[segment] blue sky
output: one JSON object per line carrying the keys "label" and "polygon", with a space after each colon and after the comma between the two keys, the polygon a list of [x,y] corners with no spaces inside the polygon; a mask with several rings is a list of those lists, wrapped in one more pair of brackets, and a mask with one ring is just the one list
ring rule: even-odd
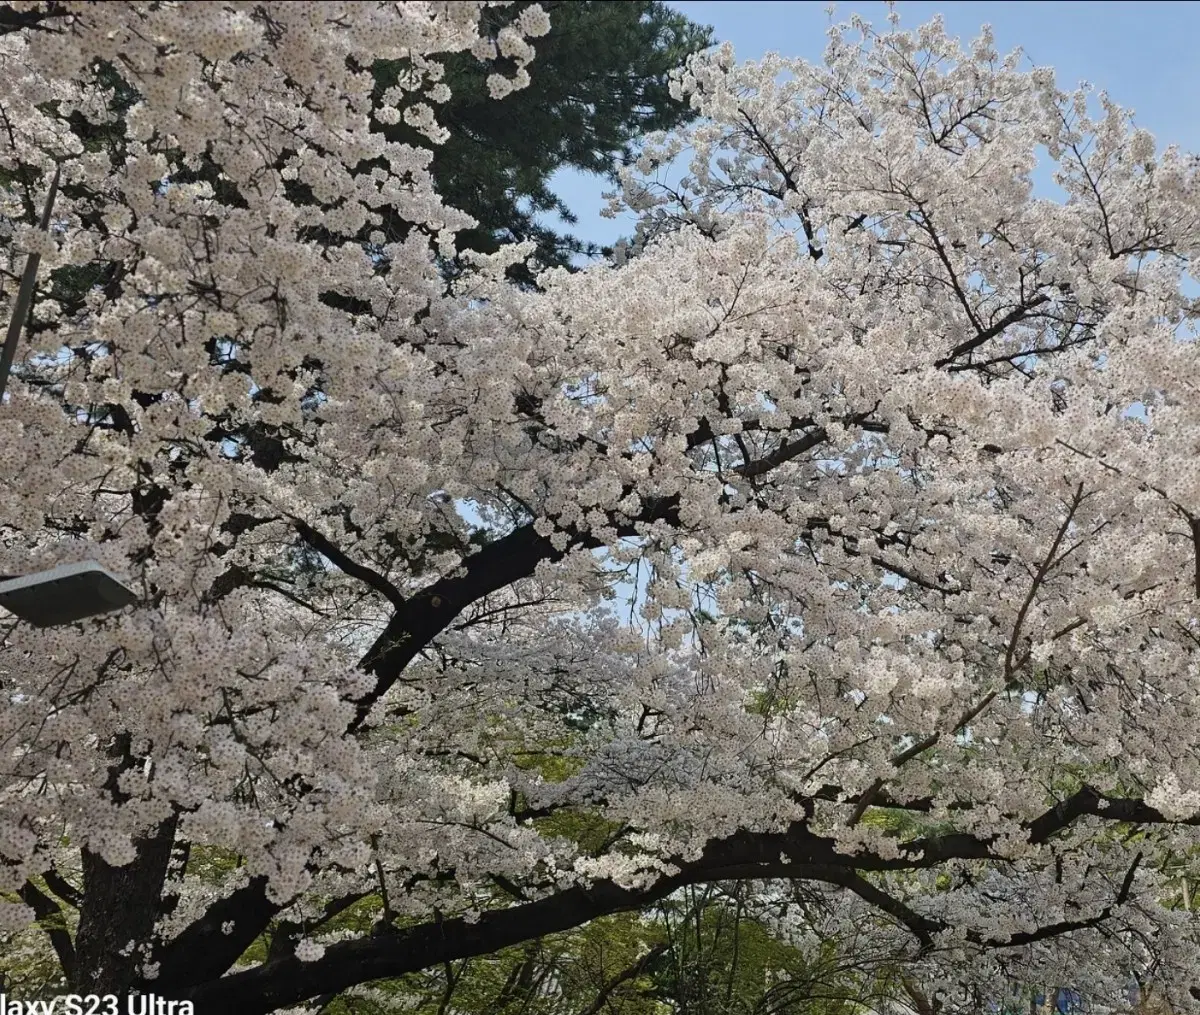
{"label": "blue sky", "polygon": [[[1054,66],[1061,86],[1072,87],[1084,80],[1107,91],[1118,104],[1135,110],[1137,123],[1153,132],[1161,146],[1175,142],[1188,151],[1200,151],[1200,62],[1195,53],[1200,34],[1200,3],[1172,0],[1164,2],[1090,2],[1003,0],[999,2],[901,2],[896,5],[903,27],[916,27],[941,12],[951,33],[969,41],[984,22],[992,25],[1001,53],[1020,46],[1034,64]],[[829,23],[826,0],[696,0],[670,4],[694,20],[714,27],[717,40],[732,42],[738,59],[757,59],[770,50],[819,62],[826,41],[824,33]],[[601,219],[603,181],[572,172],[559,174],[554,188],[580,218],[575,233],[591,241],[610,243],[631,231],[630,223]],[[886,26],[887,8],[883,2],[838,3],[834,19],[845,22],[856,11],[881,28]]]}

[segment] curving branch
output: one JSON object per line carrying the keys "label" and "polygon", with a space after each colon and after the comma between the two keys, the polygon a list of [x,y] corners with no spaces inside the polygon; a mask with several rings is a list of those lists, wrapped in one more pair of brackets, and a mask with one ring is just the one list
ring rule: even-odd
{"label": "curving branch", "polygon": [[282,907],[268,898],[266,876],[257,876],[231,894],[212,903],[202,915],[156,953],[155,958],[160,967],[156,982],[161,990],[178,990],[221,977],[244,953]]}
{"label": "curving branch", "polygon": [[[814,834],[804,822],[794,822],[784,833],[740,833],[710,841],[697,861],[675,860],[676,873],[637,890],[604,879],[586,887],[576,886],[544,898],[485,913],[476,921],[437,919],[387,935],[333,943],[320,960],[305,963],[290,955],[173,994],[193,1001],[198,1011],[219,1010],[235,1015],[260,1015],[376,979],[392,978],[430,967],[486,954],[579,926],[604,915],[642,908],[688,885],[724,880],[787,879],[817,881],[846,888],[907,927],[925,949],[944,925],[915,911],[862,876],[862,872],[927,869],[953,859],[1005,860],[993,851],[994,837],[981,838],[964,832],[933,836],[901,844],[897,856],[841,853],[834,840]],[[1031,843],[1043,842],[1085,815],[1120,821],[1166,822],[1162,814],[1138,799],[1106,797],[1087,787],[1025,825]],[[1097,926],[1127,900],[1141,856],[1129,867],[1115,902],[1093,917],[1053,924],[1001,940],[971,938],[981,948],[1008,948]]]}
{"label": "curving branch", "polygon": [[309,546],[323,555],[348,576],[358,579],[383,596],[399,610],[405,606],[405,598],[395,586],[381,573],[371,568],[356,562],[324,535],[298,518],[289,516],[296,530]]}
{"label": "curving branch", "polygon": [[32,29],[46,31],[51,29],[53,19],[66,17],[70,13],[61,3],[51,2],[41,10],[17,10],[8,4],[0,5],[0,36],[14,32]]}
{"label": "curving branch", "polygon": [[[1027,593],[1019,609],[1004,655],[1004,684],[986,693],[961,714],[947,735],[958,735],[1000,695],[1017,687],[1016,671],[1022,668],[1028,659],[1027,654],[1017,657],[1016,652],[1027,614],[1050,573],[1075,547],[1069,548],[1060,555],[1059,550],[1085,497],[1082,481],[1076,488],[1050,547],[1034,575]],[[894,756],[890,762],[893,768],[898,769],[937,744],[944,735],[939,731],[928,735]],[[858,823],[873,800],[886,783],[885,777],[881,776],[876,778],[857,803],[848,821],[851,828]]]}
{"label": "curving branch", "polygon": [[360,729],[374,704],[395,684],[410,663],[471,604],[533,574],[538,564],[544,560],[556,561],[565,556],[548,539],[535,531],[532,526],[523,526],[465,558],[457,576],[444,577],[402,603],[364,658],[362,667],[377,678],[375,686],[356,703],[356,714],[347,732],[353,733]]}
{"label": "curving branch", "polygon": [[945,929],[946,925],[917,913],[902,902],[868,881],[852,870],[831,867],[820,877],[815,879],[846,888],[873,906],[887,913],[906,927],[920,943],[923,952],[933,947],[932,934]]}
{"label": "curving branch", "polygon": [[[573,533],[571,542],[565,550],[557,550],[549,538],[538,534],[531,525],[523,525],[464,559],[455,576],[444,577],[414,596],[396,603],[397,610],[360,665],[376,677],[376,685],[356,703],[356,714],[347,732],[353,733],[362,728],[372,707],[396,683],[407,666],[471,604],[533,574],[541,561],[559,562],[571,548],[598,548],[603,544],[586,533]],[[761,458],[743,463],[736,471],[746,478],[757,478],[827,441],[827,433],[821,428],[784,443]],[[612,514],[610,520],[619,536],[637,536],[640,526],[658,521],[679,525],[680,496],[676,494],[666,497],[642,497],[642,509],[634,519]],[[694,448],[713,436],[707,419],[688,437],[687,446]],[[313,544],[349,574],[355,573],[326,550]],[[849,418],[856,425],[867,424],[869,412]],[[624,493],[637,492],[631,486]],[[369,582],[368,576],[356,575]]]}
{"label": "curving branch", "polygon": [[1123,905],[1127,902],[1134,878],[1143,858],[1143,853],[1138,852],[1125,875],[1114,902],[1092,917],[1069,921],[1061,921],[1030,931],[1017,933],[1004,940],[989,940],[981,942],[987,946],[1000,948],[1021,946],[1080,930],[1094,928],[1111,917],[1114,908]]}
{"label": "curving branch", "polygon": [[579,1015],[598,1015],[606,1008],[613,993],[623,984],[638,977],[660,956],[668,950],[667,943],[659,943],[628,967],[609,979],[601,988],[593,1002],[580,1012]]}
{"label": "curving branch", "polygon": [[754,478],[760,476],[793,459],[821,445],[829,438],[824,429],[817,429],[795,440],[783,443],[773,451],[759,459],[747,462],[737,468],[736,472],[746,478]]}
{"label": "curving branch", "polygon": [[83,896],[81,891],[65,879],[53,866],[41,875],[47,886],[55,896],[75,909],[79,909],[83,903]]}

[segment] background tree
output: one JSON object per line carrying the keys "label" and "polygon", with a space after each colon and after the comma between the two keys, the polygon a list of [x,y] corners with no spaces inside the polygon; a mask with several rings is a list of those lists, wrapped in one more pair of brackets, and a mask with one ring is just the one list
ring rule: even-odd
{"label": "background tree", "polygon": [[[564,167],[615,179],[616,168],[632,161],[638,140],[647,133],[675,128],[695,116],[694,110],[670,96],[667,77],[691,55],[712,44],[711,29],[696,24],[658,0],[553,0],[540,5],[551,17],[551,31],[537,43],[537,75],[498,106],[487,88],[487,69],[469,54],[457,54],[446,60],[445,81],[451,95],[438,109],[438,122],[449,132],[444,142],[433,146],[432,176],[444,202],[473,216],[479,225],[458,233],[457,246],[492,254],[504,243],[533,240],[536,260],[546,266],[568,266],[580,256],[594,258],[603,251],[596,245],[543,222],[548,213],[574,224],[574,214],[552,190],[552,176]],[[491,38],[520,18],[529,1],[486,10],[480,30]],[[380,93],[392,84],[403,66],[384,62],[374,68]],[[427,146],[429,141],[399,123],[384,128],[389,137]]]}

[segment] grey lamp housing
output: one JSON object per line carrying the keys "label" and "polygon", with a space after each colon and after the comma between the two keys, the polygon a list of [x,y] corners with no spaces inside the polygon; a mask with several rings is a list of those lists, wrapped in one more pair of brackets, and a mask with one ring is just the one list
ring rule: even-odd
{"label": "grey lamp housing", "polygon": [[136,593],[110,572],[94,561],[60,565],[48,570],[0,582],[0,606],[37,628],[69,624],[79,620],[120,609],[137,601]]}

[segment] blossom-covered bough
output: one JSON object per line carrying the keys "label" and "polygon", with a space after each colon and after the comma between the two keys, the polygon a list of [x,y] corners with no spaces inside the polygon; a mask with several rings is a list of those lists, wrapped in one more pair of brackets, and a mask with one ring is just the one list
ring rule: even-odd
{"label": "blossom-covered bough", "polygon": [[[470,49],[493,66],[496,97],[523,83],[546,17],[533,7],[493,38],[472,3],[47,3],[0,5],[0,174],[5,242],[4,320],[27,250],[42,252],[42,278],[0,419],[0,571],[13,574],[89,557],[130,578],[141,606],[66,629],[4,628],[0,856],[6,930],[40,920],[71,987],[86,993],[150,990],[215,1012],[262,1013],[542,936],[712,880],[803,879],[830,895],[820,934],[865,928],[934,983],[966,982],[987,998],[1010,976],[1086,984],[1098,1001],[1115,1001],[1132,972],[1187,1005],[1198,938],[1189,899],[1179,899],[1199,824],[1200,372],[1193,335],[1200,203],[1195,159],[1155,145],[1116,105],[1058,91],[1051,74],[996,55],[986,33],[965,52],[934,23],[915,33],[834,30],[823,67],[775,59],[737,67],[726,50],[693,59],[677,86],[704,114],[687,136],[651,141],[622,198],[641,215],[635,253],[619,266],[544,276],[536,293],[504,282],[510,250],[449,283],[438,265],[466,218],[438,201],[420,148],[386,142],[372,124],[400,121],[436,137],[441,53]],[[49,238],[35,228],[56,165],[63,179]],[[375,60],[399,61],[398,86],[379,92],[370,73]],[[683,179],[652,175],[691,160]]]}

